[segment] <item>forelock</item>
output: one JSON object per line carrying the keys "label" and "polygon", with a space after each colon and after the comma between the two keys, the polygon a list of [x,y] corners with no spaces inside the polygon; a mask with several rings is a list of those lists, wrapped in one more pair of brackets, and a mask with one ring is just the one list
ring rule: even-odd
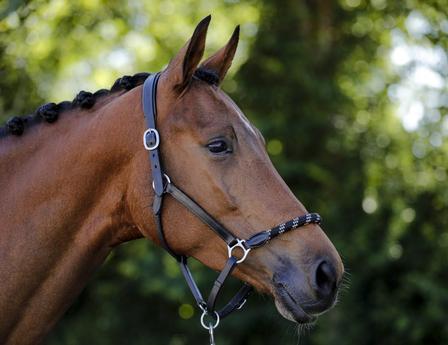
{"label": "forelock", "polygon": [[220,80],[218,75],[215,71],[208,69],[204,67],[200,67],[195,71],[194,76],[198,79],[203,81],[211,85],[219,85],[219,80]]}

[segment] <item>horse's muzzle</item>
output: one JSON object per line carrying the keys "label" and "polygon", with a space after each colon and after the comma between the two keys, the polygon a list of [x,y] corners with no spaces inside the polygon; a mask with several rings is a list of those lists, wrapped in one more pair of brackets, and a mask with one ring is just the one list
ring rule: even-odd
{"label": "horse's muzzle", "polygon": [[318,258],[310,265],[306,271],[301,268],[294,265],[289,261],[284,261],[273,276],[274,295],[277,309],[287,319],[300,323],[310,323],[316,320],[316,316],[330,309],[335,303],[341,278],[338,275],[334,265],[330,259],[326,258]]}

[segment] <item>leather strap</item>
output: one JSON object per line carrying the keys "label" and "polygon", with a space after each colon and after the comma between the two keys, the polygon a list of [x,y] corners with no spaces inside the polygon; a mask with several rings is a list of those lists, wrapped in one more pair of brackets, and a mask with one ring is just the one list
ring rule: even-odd
{"label": "leather strap", "polygon": [[181,270],[182,273],[195,299],[198,306],[202,309],[206,308],[206,304],[204,299],[194,279],[188,266],[187,260],[187,256],[181,256],[181,258],[179,262]]}
{"label": "leather strap", "polygon": [[215,310],[215,306],[218,295],[221,290],[222,286],[227,278],[232,272],[237,265],[237,260],[235,257],[231,256],[226,262],[226,263],[224,267],[215,281],[207,302],[207,310]]}
{"label": "leather strap", "polygon": [[170,247],[168,244],[163,230],[162,217],[161,213],[155,215],[156,227],[159,240],[159,241],[166,251],[174,258],[179,262],[181,262],[182,258],[182,256],[177,255]]}
{"label": "leather strap", "polygon": [[211,216],[198,204],[190,197],[185,193],[176,187],[173,183],[169,183],[166,188],[166,192],[170,194],[190,211],[199,218],[206,224],[219,236],[229,245],[231,245],[235,243],[237,239],[235,235],[228,230],[221,224]]}
{"label": "leather strap", "polygon": [[[218,277],[215,282],[208,299],[208,303],[206,303],[193,277],[188,265],[186,256],[181,256],[179,262],[182,273],[187,283],[198,306],[201,310],[209,312],[213,317],[213,311],[215,311],[216,300],[223,285],[226,279],[236,266],[236,258],[232,257],[227,261],[226,266]],[[254,289],[248,284],[244,284],[237,293],[221,310],[217,311],[220,318],[223,319],[234,311],[241,308],[244,304],[248,296]]]}
{"label": "leather strap", "polygon": [[253,287],[246,283],[244,283],[244,284],[233,298],[229,301],[227,305],[220,310],[219,309],[218,313],[221,319],[223,319],[234,311],[241,308],[245,303],[248,297],[253,290]]}
{"label": "leather strap", "polygon": [[[163,193],[163,177],[162,168],[160,163],[159,150],[158,145],[160,141],[159,135],[156,128],[156,120],[157,112],[156,99],[157,85],[160,77],[160,73],[156,73],[150,75],[145,81],[143,85],[142,105],[148,129],[145,133],[145,139],[148,144],[156,147],[149,151],[149,158],[152,174],[152,179],[151,183],[153,183],[155,194],[160,197]],[[150,129],[154,130],[148,132]]]}

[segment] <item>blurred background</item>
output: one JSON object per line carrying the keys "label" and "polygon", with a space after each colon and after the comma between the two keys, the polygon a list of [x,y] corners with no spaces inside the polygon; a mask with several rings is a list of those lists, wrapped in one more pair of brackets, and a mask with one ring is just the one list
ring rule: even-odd
{"label": "blurred background", "polygon": [[[336,308],[321,317],[314,329],[298,331],[298,327],[278,316],[271,298],[252,296],[243,311],[224,321],[217,331],[218,345],[243,344],[448,344],[448,215],[447,163],[448,141],[448,90],[447,86],[448,0],[282,0],[179,0],[161,1],[51,0],[45,1],[1,0],[0,5],[0,116],[1,123],[11,116],[30,113],[42,103],[72,100],[78,91],[110,88],[116,78],[142,71],[159,71],[190,36],[196,23],[207,14],[212,14],[206,55],[221,47],[228,39],[235,25],[241,24],[241,39],[235,62],[223,86],[266,137],[269,154],[285,180],[308,209],[322,214],[326,231],[342,255],[348,272],[347,281]],[[133,344],[206,344],[209,338],[199,324],[199,314],[174,260],[145,239],[120,246],[108,259],[48,338],[47,344]],[[193,269],[205,293],[215,275],[194,262]]]}

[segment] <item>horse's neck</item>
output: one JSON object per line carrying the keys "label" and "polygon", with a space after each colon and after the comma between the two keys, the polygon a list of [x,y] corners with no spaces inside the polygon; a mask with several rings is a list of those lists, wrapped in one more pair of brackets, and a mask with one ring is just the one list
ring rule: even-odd
{"label": "horse's neck", "polygon": [[35,343],[50,329],[85,284],[92,272],[107,256],[112,246],[123,240],[121,235],[124,228],[129,240],[136,232],[128,218],[124,201],[126,168],[131,157],[126,150],[123,133],[126,124],[123,111],[109,103],[89,114],[86,110],[64,115],[53,125],[37,125],[19,138],[15,137],[4,138],[0,144],[0,215],[1,219],[0,234],[0,343],[22,344]]}

